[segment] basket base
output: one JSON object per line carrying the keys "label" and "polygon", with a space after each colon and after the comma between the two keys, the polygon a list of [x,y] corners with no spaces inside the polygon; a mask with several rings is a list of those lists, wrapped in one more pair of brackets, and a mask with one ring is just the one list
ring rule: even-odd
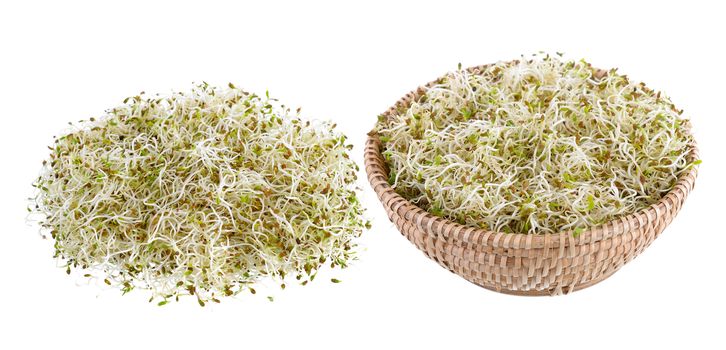
{"label": "basket base", "polygon": [[615,271],[609,274],[605,274],[597,278],[587,282],[575,285],[573,289],[565,288],[559,293],[555,289],[549,290],[540,290],[518,291],[513,290],[497,289],[496,287],[483,285],[481,284],[469,281],[473,284],[482,288],[496,292],[509,295],[522,296],[554,296],[558,295],[567,294],[584,289],[599,283],[612,275]]}

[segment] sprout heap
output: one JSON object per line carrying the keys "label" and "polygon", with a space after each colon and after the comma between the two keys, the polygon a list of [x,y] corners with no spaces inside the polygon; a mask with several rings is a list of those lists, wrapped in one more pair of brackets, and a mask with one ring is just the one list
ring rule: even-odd
{"label": "sprout heap", "polygon": [[689,131],[689,123],[665,96],[610,70],[606,72],[597,70],[584,61],[564,61],[548,55],[536,55],[531,59],[499,63],[486,67],[479,75],[460,69],[441,78],[410,105],[387,117],[380,116],[376,129],[383,146],[383,155],[390,169],[390,183],[399,194],[432,213],[461,223],[499,232],[542,234],[572,230],[576,236],[585,228],[604,223],[618,216],[631,213],[656,202],[674,186],[680,174],[701,162],[690,157],[693,141]]}
{"label": "sprout heap", "polygon": [[38,190],[31,207],[42,227],[54,237],[56,254],[67,267],[87,269],[87,277],[98,277],[126,292],[136,287],[150,290],[161,306],[182,295],[195,295],[202,306],[209,301],[219,302],[219,295],[233,295],[248,289],[254,293],[253,283],[264,277],[280,280],[284,289],[285,276],[294,276],[302,285],[313,279],[322,264],[344,268],[354,256],[355,239],[368,224],[362,217],[362,208],[357,199],[355,186],[357,166],[349,159],[346,138],[329,123],[303,121],[274,99],[244,92],[230,84],[229,88],[210,87],[205,83],[186,93],[174,93],[167,97],[149,98],[143,94],[126,99],[123,105],[110,110],[99,120],[91,119],[55,141],[50,157],[34,185]]}

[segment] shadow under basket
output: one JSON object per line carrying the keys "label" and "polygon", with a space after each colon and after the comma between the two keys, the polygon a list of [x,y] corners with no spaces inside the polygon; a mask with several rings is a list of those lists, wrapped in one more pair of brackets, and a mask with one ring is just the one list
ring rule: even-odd
{"label": "shadow under basket", "polygon": [[[481,287],[506,294],[533,296],[565,294],[591,286],[610,276],[648,247],[659,235],[677,214],[694,185],[698,170],[694,166],[681,176],[672,190],[656,203],[637,212],[589,229],[574,237],[573,231],[540,235],[494,232],[460,224],[431,214],[396,193],[388,182],[388,169],[381,153],[381,144],[376,133],[370,132],[365,149],[365,166],[369,182],[383,205],[389,218],[403,235],[427,256],[448,270]],[[422,87],[408,94],[382,115],[386,118],[400,108],[407,108],[411,101],[426,90]],[[693,145],[691,159],[697,159],[697,148]],[[469,68],[470,72],[479,73],[481,66]]]}

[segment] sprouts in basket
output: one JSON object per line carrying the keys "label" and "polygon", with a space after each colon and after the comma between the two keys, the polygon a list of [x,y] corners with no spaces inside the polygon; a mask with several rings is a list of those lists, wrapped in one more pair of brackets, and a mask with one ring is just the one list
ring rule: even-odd
{"label": "sprouts in basket", "polygon": [[688,122],[666,96],[611,70],[602,72],[584,61],[565,61],[549,55],[536,55],[530,59],[498,63],[485,67],[478,73],[459,69],[438,80],[408,106],[387,117],[380,117],[376,129],[383,147],[382,152],[390,173],[390,183],[399,194],[432,213],[465,224],[500,232],[541,234],[571,231],[576,236],[586,228],[607,222],[620,215],[632,213],[656,202],[673,187],[679,177],[687,168],[701,163],[691,154],[693,143]]}

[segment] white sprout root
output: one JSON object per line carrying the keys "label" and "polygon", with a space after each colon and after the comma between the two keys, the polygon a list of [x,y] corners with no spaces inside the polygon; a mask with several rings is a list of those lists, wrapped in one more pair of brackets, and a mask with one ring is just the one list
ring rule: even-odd
{"label": "white sprout root", "polygon": [[701,162],[690,157],[692,139],[687,121],[666,96],[611,70],[603,74],[584,61],[564,61],[551,55],[538,54],[529,59],[493,64],[477,75],[460,69],[440,79],[407,108],[402,108],[390,117],[380,116],[376,129],[383,146],[383,155],[390,169],[390,182],[397,192],[433,214],[464,224],[501,232],[538,234],[555,233],[570,230],[577,236],[587,227],[604,223],[620,215],[629,214],[656,202],[674,186],[680,174]]}
{"label": "white sprout root", "polygon": [[304,121],[275,100],[242,91],[230,84],[229,88],[214,88],[204,83],[185,93],[178,92],[166,97],[133,96],[98,120],[85,121],[73,131],[57,139],[36,183],[36,195],[29,209],[39,218],[40,227],[54,237],[56,254],[70,271],[72,267],[85,269],[126,293],[136,287],[150,290],[161,306],[182,295],[195,295],[202,306],[209,301],[219,302],[219,295],[233,295],[245,290],[255,291],[252,284],[264,277],[280,281],[283,288],[286,276],[294,276],[302,285],[312,280],[323,264],[344,268],[355,257],[354,240],[369,223],[362,218],[363,210],[357,199],[355,186],[357,165],[349,159],[346,137],[335,130],[334,123]]}

